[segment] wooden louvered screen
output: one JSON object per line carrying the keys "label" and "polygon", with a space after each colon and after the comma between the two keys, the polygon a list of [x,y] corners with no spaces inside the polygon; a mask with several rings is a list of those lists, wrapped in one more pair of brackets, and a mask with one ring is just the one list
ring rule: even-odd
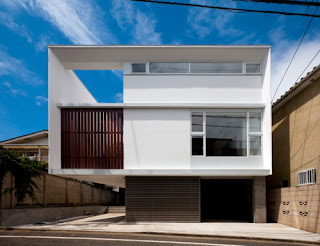
{"label": "wooden louvered screen", "polygon": [[136,221],[164,221],[187,222],[200,222],[200,183],[199,178],[187,177],[182,178],[178,177],[174,178],[168,177],[126,177],[126,220],[131,222]]}
{"label": "wooden louvered screen", "polygon": [[123,109],[61,109],[61,156],[62,168],[83,169],[123,169]]}

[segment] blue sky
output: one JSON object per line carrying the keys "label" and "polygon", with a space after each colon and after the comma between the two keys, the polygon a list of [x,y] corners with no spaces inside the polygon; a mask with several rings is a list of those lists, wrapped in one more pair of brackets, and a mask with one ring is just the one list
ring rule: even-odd
{"label": "blue sky", "polygon": [[[0,0],[0,141],[21,135],[48,128],[47,112],[48,80],[47,44],[81,44],[85,45],[100,44],[272,44],[272,84],[273,92],[279,82],[309,21],[310,17],[300,17],[245,13],[233,13],[217,10],[139,3],[126,0]],[[75,71],[99,102],[118,102],[122,100],[122,88],[121,71]],[[285,92],[298,79],[300,74],[320,48],[320,20],[315,18],[312,23],[295,59],[277,94],[276,98]],[[228,0],[223,1],[203,0],[183,0],[187,2],[221,6],[303,12],[314,13],[315,7],[302,7],[257,3],[250,3]],[[310,66],[307,71],[320,63],[320,54]]]}

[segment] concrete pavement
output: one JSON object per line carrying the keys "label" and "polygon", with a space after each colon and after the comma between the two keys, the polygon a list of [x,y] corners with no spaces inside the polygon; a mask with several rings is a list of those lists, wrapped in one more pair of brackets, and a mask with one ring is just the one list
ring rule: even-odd
{"label": "concrete pavement", "polygon": [[160,223],[150,222],[126,223],[124,219],[124,214],[109,213],[60,223],[55,223],[39,225],[27,225],[14,227],[35,230],[47,230],[101,232],[134,233],[144,233],[163,234],[178,235],[201,236],[239,238],[263,239],[270,240],[288,240],[298,242],[308,242],[320,245],[320,234],[313,233],[275,223],[263,223],[259,224],[249,223],[219,223],[215,222],[205,223]]}

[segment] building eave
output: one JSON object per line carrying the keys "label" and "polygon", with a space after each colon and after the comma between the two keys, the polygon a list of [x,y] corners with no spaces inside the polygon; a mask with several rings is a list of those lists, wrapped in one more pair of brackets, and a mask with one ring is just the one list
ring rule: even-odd
{"label": "building eave", "polygon": [[316,67],[303,78],[292,87],[283,95],[275,102],[273,103],[272,108],[272,112],[274,113],[290,100],[295,96],[301,92],[301,91],[307,87],[312,83],[319,78],[320,78],[320,65],[319,65]]}
{"label": "building eave", "polygon": [[194,109],[199,108],[203,109],[204,108],[234,108],[258,108],[260,109],[265,107],[265,103],[95,103],[91,104],[87,103],[58,103],[57,106],[59,108],[120,108],[131,109],[129,108],[136,109],[146,109],[150,108],[157,109],[178,109],[185,108],[185,109],[189,108]]}
{"label": "building eave", "polygon": [[14,142],[28,138],[39,137],[37,136],[48,134],[48,130],[43,130],[39,131],[32,133],[24,135],[9,139],[5,140],[0,142],[0,145],[5,145],[12,144]]}

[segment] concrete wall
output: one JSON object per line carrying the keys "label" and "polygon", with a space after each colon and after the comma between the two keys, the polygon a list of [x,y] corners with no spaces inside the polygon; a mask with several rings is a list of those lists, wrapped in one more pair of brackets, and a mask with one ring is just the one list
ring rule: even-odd
{"label": "concrete wall", "polygon": [[128,110],[124,109],[124,169],[190,169],[190,119],[189,110],[161,110],[142,109],[136,110]]}
{"label": "concrete wall", "polygon": [[72,70],[66,70],[54,53],[50,48],[49,50],[49,91],[48,95],[49,121],[49,146],[50,150],[49,157],[49,173],[51,173],[51,169],[61,169],[61,114],[60,109],[55,105],[58,103],[71,103],[75,102],[80,103],[96,103],[95,99]]}
{"label": "concrete wall", "polygon": [[[184,74],[131,74],[131,62],[124,62],[124,103],[229,103],[231,107],[227,109],[206,109],[211,111],[219,110],[223,112],[234,111],[232,105],[256,103],[266,104],[263,108],[257,109],[262,111],[263,119],[262,156],[234,157],[191,157],[191,141],[190,134],[192,109],[155,109],[151,110],[145,109],[134,110],[130,109],[124,109],[124,169],[230,169],[263,169],[272,171],[271,164],[272,155],[271,144],[271,114],[270,91],[270,51],[266,56],[260,61],[262,74],[257,75],[236,74],[232,75]],[[249,110],[243,109],[244,113]]]}
{"label": "concrete wall", "polygon": [[315,185],[310,185],[298,187],[293,187],[281,188],[275,189],[268,191],[268,198],[267,202],[268,212],[268,220],[271,222],[275,222],[300,229],[305,230],[312,232],[320,233],[320,217],[319,213],[320,195],[320,184],[313,184]]}
{"label": "concrete wall", "polygon": [[175,103],[179,102],[192,103],[198,102],[205,103],[263,103],[263,75],[233,75],[229,76],[217,75],[169,75],[164,74],[160,75],[124,75],[124,87],[123,94],[125,103]]}
{"label": "concrete wall", "polygon": [[[262,73],[258,75],[254,74],[185,74],[181,75],[157,74],[134,75],[130,73],[130,61],[136,61],[137,57],[148,53],[146,48],[144,53],[137,53],[134,58],[129,56],[121,62],[124,72],[124,103],[213,103],[230,105],[227,109],[239,108],[239,104],[250,105],[263,112],[263,157],[211,158],[191,158],[190,129],[190,109],[124,109],[124,165],[125,169],[144,169],[148,170],[165,169],[202,169],[231,170],[235,169],[264,171],[263,175],[271,173],[271,115],[270,110],[271,106],[270,99],[270,49],[263,47],[244,52],[243,48],[233,51],[225,46],[224,55],[220,55],[221,50],[213,55],[206,54],[197,59],[201,51],[185,47],[184,50],[175,51],[177,61],[183,57],[189,56],[188,61],[195,62],[217,62],[225,60],[239,62],[255,61],[261,63],[261,69]],[[61,156],[60,152],[61,146],[60,129],[60,111],[57,107],[56,103],[96,103],[94,99],[88,92],[71,70],[67,70],[63,65],[71,69],[73,59],[79,58],[80,53],[76,53],[72,56],[66,58],[64,53],[56,53],[59,49],[51,48],[49,52],[49,135],[50,154],[49,158],[50,172],[61,169]],[[86,57],[91,57],[90,69],[98,65],[94,59],[111,59],[94,53],[94,49],[87,49]],[[144,58],[150,61],[154,61],[162,56],[161,61],[172,61],[174,54],[163,57],[164,52],[160,53]],[[242,175],[253,176],[251,172],[243,173]],[[102,174],[104,170],[99,170],[94,174]],[[208,48],[207,52],[214,51],[214,48]],[[170,51],[165,48],[164,53]],[[214,111],[218,108],[210,108]],[[128,172],[122,174],[130,174],[130,170]],[[114,59],[119,59],[118,55]]]}
{"label": "concrete wall", "polygon": [[[32,208],[37,207],[73,206],[94,205],[109,205],[116,204],[117,200],[117,193],[108,189],[96,187],[92,185],[69,179],[47,174],[44,173],[40,178],[35,178],[34,181],[37,185],[39,189],[35,189],[36,200],[32,200],[28,195],[22,202],[18,202],[14,194],[14,190],[10,192],[6,192],[2,195],[0,203],[2,209]],[[2,192],[12,189],[14,186],[14,177],[8,172],[3,180]]]}
{"label": "concrete wall", "polygon": [[[317,175],[319,178],[320,172],[320,151],[319,147],[320,131],[320,77],[306,88],[276,111],[273,114],[273,125],[272,129],[273,143],[273,176],[268,178],[268,186],[275,188],[281,187],[281,180],[289,180],[290,186],[297,186],[297,172],[303,170],[311,168],[317,168]],[[320,182],[318,178],[317,183]]]}
{"label": "concrete wall", "polygon": [[97,214],[104,213],[108,207],[98,206],[82,206],[80,207],[64,207],[44,208],[22,209],[18,209],[0,210],[0,226],[13,226],[38,223],[52,221],[68,218],[80,216],[84,216],[86,214]]}
{"label": "concrete wall", "polygon": [[253,180],[253,222],[256,223],[266,223],[267,219],[267,215],[266,196],[266,188],[265,177],[254,177]]}

